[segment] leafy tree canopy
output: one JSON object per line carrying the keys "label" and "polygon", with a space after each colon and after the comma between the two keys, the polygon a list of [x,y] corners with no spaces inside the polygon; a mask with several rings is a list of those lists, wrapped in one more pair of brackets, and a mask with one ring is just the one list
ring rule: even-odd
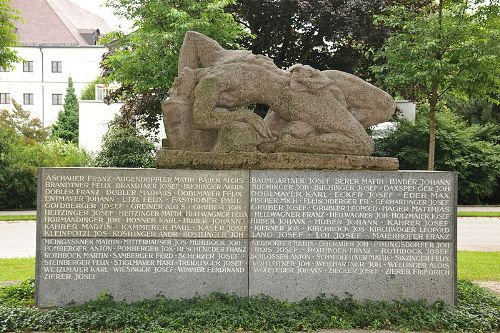
{"label": "leafy tree canopy", "polygon": [[74,144],[65,142],[61,139],[47,140],[48,132],[39,119],[30,117],[30,113],[26,111],[17,103],[13,100],[14,110],[0,110],[0,185],[0,209],[27,208],[35,208],[36,198],[36,181],[38,168],[45,166],[86,166],[90,164],[90,158],[86,152],[80,149]]}
{"label": "leafy tree canopy", "polygon": [[494,2],[484,3],[480,1],[475,2],[448,0],[441,0],[426,7],[423,13],[413,13],[400,6],[391,7],[385,15],[377,17],[379,24],[389,27],[392,31],[383,48],[378,55],[383,60],[383,64],[371,68],[388,90],[411,100],[428,104],[430,117],[428,169],[433,171],[435,162],[435,140],[436,126],[435,115],[445,94],[466,100],[471,98],[484,99],[499,104],[498,93],[500,86],[500,17],[500,6]]}
{"label": "leafy tree canopy", "polygon": [[79,106],[78,102],[73,85],[72,77],[68,77],[68,84],[64,101],[63,109],[58,115],[57,120],[52,129],[51,136],[53,138],[60,138],[67,142],[78,144],[79,128]]}
{"label": "leafy tree canopy", "polygon": [[373,63],[372,55],[373,50],[380,48],[383,44],[386,37],[386,29],[381,26],[376,27],[373,23],[373,15],[379,14],[390,5],[400,5],[410,11],[414,11],[431,2],[424,0],[413,1],[401,0],[369,0],[351,1],[329,0],[241,0],[228,8],[235,16],[256,38],[246,37],[242,45],[258,54],[264,54],[272,58],[279,67],[285,68],[297,63],[307,64],[319,69],[336,69],[356,74],[368,79],[370,75],[367,67]]}
{"label": "leafy tree canopy", "polygon": [[15,22],[21,19],[18,12],[10,6],[10,0],[0,0],[0,67],[6,68],[10,68],[12,63],[20,61],[16,51],[10,48],[18,45],[17,37],[15,32],[16,30]]}
{"label": "leafy tree canopy", "polygon": [[39,118],[30,118],[30,112],[23,109],[21,105],[14,100],[12,100],[14,108],[13,110],[0,110],[0,126],[10,130],[10,136],[22,140],[33,142],[42,142],[46,140],[48,136],[48,129],[44,127]]}
{"label": "leafy tree canopy", "polygon": [[231,14],[225,13],[224,8],[234,1],[228,0],[206,0],[202,1],[190,0],[165,1],[160,0],[107,0],[106,5],[114,9],[115,13],[133,21],[135,31],[127,35],[120,33],[111,34],[102,40],[104,44],[110,44],[112,49],[102,63],[105,75],[111,81],[122,83],[122,89],[118,90],[111,98],[121,96],[126,104],[122,110],[125,116],[138,117],[152,127],[156,125],[161,112],[160,105],[161,100],[165,98],[177,74],[177,58],[185,33],[190,30],[201,32],[217,41],[226,48],[238,48],[237,41],[246,34],[242,26],[236,23]]}
{"label": "leafy tree canopy", "polygon": [[379,24],[389,27],[393,30],[379,56],[386,60],[385,64],[372,67],[386,87],[406,98],[416,101],[428,101],[436,89],[438,99],[447,93],[465,99],[475,97],[487,98],[498,104],[498,93],[500,86],[500,28],[500,6],[494,2],[448,1],[441,1],[441,11],[434,3],[426,7],[423,15],[411,12],[400,6],[393,7],[384,15],[377,18]]}
{"label": "leafy tree canopy", "polygon": [[[477,204],[493,195],[495,191],[500,191],[500,124],[474,125],[470,126],[461,117],[450,110],[446,109],[436,115],[437,126],[436,137],[436,169],[440,170],[457,171],[459,180],[459,202],[465,204]],[[429,119],[427,111],[418,111],[415,124],[402,119],[396,130],[387,137],[376,141],[376,154],[380,156],[388,156],[397,157],[400,162],[400,168],[409,170],[424,169],[428,155],[427,147],[429,140]]]}

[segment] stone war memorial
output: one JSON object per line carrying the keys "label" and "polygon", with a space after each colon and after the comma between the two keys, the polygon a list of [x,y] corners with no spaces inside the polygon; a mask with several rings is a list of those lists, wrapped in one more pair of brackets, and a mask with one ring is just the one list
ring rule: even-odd
{"label": "stone war memorial", "polygon": [[[320,295],[351,296],[359,300],[383,300],[420,299],[456,303],[456,216],[457,178],[454,172],[398,171],[397,159],[372,157],[373,143],[365,129],[390,118],[395,110],[394,101],[387,93],[352,75],[334,70],[321,71],[298,64],[287,70],[278,69],[269,58],[246,51],[225,50],[207,36],[194,32],[187,32],[179,57],[179,73],[168,99],[162,103],[167,137],[157,155],[158,169],[93,168],[41,168],[38,179],[38,204],[36,282],[36,304],[43,307],[85,303],[106,292],[118,300],[134,301],[162,295],[168,298],[186,298],[218,292],[248,296],[266,294],[278,299],[295,301]],[[269,109],[264,119],[252,111],[256,103],[266,105]]]}

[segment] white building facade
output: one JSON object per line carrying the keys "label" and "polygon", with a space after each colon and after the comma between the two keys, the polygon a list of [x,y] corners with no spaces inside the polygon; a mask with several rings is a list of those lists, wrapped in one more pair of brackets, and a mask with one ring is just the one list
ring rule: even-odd
{"label": "white building facade", "polygon": [[47,126],[53,124],[57,118],[58,111],[62,110],[69,77],[73,80],[75,91],[78,97],[88,83],[95,79],[100,74],[99,63],[107,48],[100,46],[81,46],[77,47],[59,46],[28,46],[15,48],[19,55],[24,61],[16,64],[14,68],[8,71],[0,71],[0,108],[10,108],[12,98],[26,110],[30,111],[33,117],[38,117]]}
{"label": "white building facade", "polygon": [[24,61],[14,64],[14,68],[8,69],[0,68],[0,109],[12,109],[12,99],[41,120],[45,126],[51,125],[56,121],[58,112],[62,110],[69,77],[73,80],[75,91],[78,97],[85,86],[96,78],[100,73],[99,64],[104,53],[108,51],[106,47],[96,44],[100,35],[111,31],[110,27],[99,17],[67,0],[12,0],[12,6],[19,11],[24,21],[16,23],[18,38],[22,46],[14,48]]}

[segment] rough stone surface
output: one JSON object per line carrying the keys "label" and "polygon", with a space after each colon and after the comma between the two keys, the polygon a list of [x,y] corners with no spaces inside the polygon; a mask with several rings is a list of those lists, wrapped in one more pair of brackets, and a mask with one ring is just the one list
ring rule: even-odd
{"label": "rough stone surface", "polygon": [[36,278],[36,301],[40,307],[85,302],[106,291],[117,299],[130,301],[154,297],[158,292],[170,298],[182,298],[219,291],[243,296],[264,293],[281,299],[296,300],[321,294],[344,296],[347,292],[357,299],[412,299],[441,300],[453,304],[456,293],[456,175],[448,172],[378,172],[344,171],[155,170],[151,169],[44,168],[39,173]]}
{"label": "rough stone surface", "polygon": [[306,297],[311,298],[321,293],[339,295],[348,293],[357,299],[369,299],[382,300],[423,298],[432,301],[443,300],[452,304],[456,296],[455,287],[456,199],[455,174],[448,172],[402,172],[250,171],[250,218],[249,295],[264,293],[280,299],[299,300]]}
{"label": "rough stone surface", "polygon": [[[364,129],[388,120],[395,111],[395,102],[389,94],[350,74],[333,70],[322,71],[298,64],[287,70],[280,69],[267,57],[240,50],[225,50],[213,40],[197,32],[187,32],[179,55],[179,76],[175,81],[170,97],[162,103],[165,127],[168,137],[168,148],[177,150],[210,151],[224,152],[233,151],[331,153],[368,156],[373,153],[373,142]],[[252,112],[250,106],[257,104],[268,105],[269,111],[264,120]]]}
{"label": "rough stone surface", "polygon": [[290,169],[301,170],[305,169],[314,170],[398,170],[399,166],[398,160],[394,158],[363,156],[328,154],[284,153],[237,152],[201,152],[177,150],[162,149],[157,152],[157,167],[171,169],[246,169]]}
{"label": "rough stone surface", "polygon": [[38,189],[36,284],[36,297],[38,306],[52,306],[68,304],[73,301],[79,303],[96,298],[99,294],[105,292],[128,301],[151,298],[160,293],[170,298],[182,298],[219,291],[244,296],[248,294],[247,253],[248,213],[248,171],[200,171],[140,169],[44,168],[40,170]]}
{"label": "rough stone surface", "polygon": [[[313,298],[321,294],[343,297],[349,294],[359,300],[369,299],[375,300],[425,299],[431,302],[442,300],[452,305],[455,299],[454,280],[454,266],[452,242],[379,241],[369,240],[314,240],[252,239],[250,243],[249,266],[249,295],[267,294],[276,298],[297,301],[306,298]],[[442,268],[430,270],[430,266]]]}
{"label": "rough stone surface", "polygon": [[[130,237],[155,238],[247,238],[248,173],[244,171],[199,171],[173,170],[95,169],[82,169],[60,168],[50,170],[50,174],[44,175],[46,169],[42,169],[42,197],[45,201],[42,216],[44,227],[41,231],[41,237]],[[60,214],[68,214],[71,210],[81,217],[74,222],[61,222],[66,220]]]}

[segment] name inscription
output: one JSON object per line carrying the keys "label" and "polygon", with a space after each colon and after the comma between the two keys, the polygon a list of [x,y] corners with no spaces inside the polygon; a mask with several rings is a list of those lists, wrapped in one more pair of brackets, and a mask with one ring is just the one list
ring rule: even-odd
{"label": "name inscription", "polygon": [[[247,295],[263,293],[286,299],[301,299],[323,293],[341,294],[348,292],[358,298],[383,299],[423,297],[431,301],[440,299],[452,303],[454,298],[455,260],[455,179],[452,173],[402,172],[265,171],[221,171],[94,169],[51,169],[42,169],[39,178],[39,219],[37,267],[37,303],[42,306],[61,305],[70,301],[63,295],[74,295],[72,301],[81,302],[95,298],[101,291],[107,291],[119,298],[135,300],[165,292],[167,297],[187,297],[218,291]],[[421,284],[430,278],[434,286],[422,293],[404,291],[416,281]],[[381,295],[367,287],[372,282],[388,285]],[[286,288],[297,285],[298,293]],[[108,287],[115,284],[128,288]]]}

